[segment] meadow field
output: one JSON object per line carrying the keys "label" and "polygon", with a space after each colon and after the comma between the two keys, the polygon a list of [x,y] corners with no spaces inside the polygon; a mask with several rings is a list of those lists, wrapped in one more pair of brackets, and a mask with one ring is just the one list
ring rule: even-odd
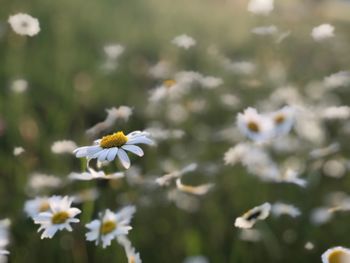
{"label": "meadow field", "polygon": [[0,262],[40,262],[217,263],[299,263],[322,262],[321,256],[327,249],[342,246],[323,258],[323,262],[350,262],[350,185],[350,104],[350,2],[338,0],[176,0],[57,0],[1,0],[0,14]]}

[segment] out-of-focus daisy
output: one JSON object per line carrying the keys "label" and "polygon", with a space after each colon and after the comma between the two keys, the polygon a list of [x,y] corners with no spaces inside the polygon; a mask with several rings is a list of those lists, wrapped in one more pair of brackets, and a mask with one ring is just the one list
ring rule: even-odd
{"label": "out-of-focus daisy", "polygon": [[194,212],[198,210],[200,204],[198,198],[195,197],[182,192],[177,190],[178,189],[171,189],[168,193],[167,197],[169,201],[171,201],[175,203],[175,204],[178,208],[188,212]]}
{"label": "out-of-focus daisy", "polygon": [[90,168],[88,168],[88,172],[76,173],[74,172],[70,173],[68,177],[72,180],[81,180],[86,181],[96,179],[103,179],[108,180],[119,179],[124,177],[124,173],[120,172],[113,173],[109,174],[107,174],[103,171],[95,171],[94,169]]}
{"label": "out-of-focus daisy", "polygon": [[93,201],[97,199],[99,195],[99,193],[97,189],[93,188],[87,188],[89,189],[85,189],[78,192],[72,196],[73,202],[74,204],[78,204],[89,201]]}
{"label": "out-of-focus daisy", "polygon": [[201,255],[196,255],[194,256],[190,256],[185,258],[183,262],[184,263],[209,263],[209,261],[205,256]]}
{"label": "out-of-focus daisy", "polygon": [[180,170],[176,170],[166,174],[156,179],[156,183],[161,186],[168,186],[172,180],[179,178],[185,174],[186,173],[191,172],[197,169],[198,165],[195,163],[191,163]]}
{"label": "out-of-focus daisy", "polygon": [[319,207],[312,210],[310,217],[311,222],[316,225],[320,225],[324,224],[328,222],[333,218],[333,214],[328,207]]}
{"label": "out-of-focus daisy", "polygon": [[140,263],[142,262],[139,254],[132,245],[130,241],[127,237],[128,236],[120,235],[122,236],[118,236],[117,239],[118,243],[123,246],[124,249],[128,260],[128,263]]}
{"label": "out-of-focus daisy", "polygon": [[15,147],[13,151],[14,156],[18,156],[25,152],[24,148],[22,147]]}
{"label": "out-of-focus daisy", "polygon": [[282,215],[288,215],[294,218],[300,216],[301,214],[300,210],[296,207],[293,205],[277,202],[272,205],[271,213],[277,217],[281,216]]}
{"label": "out-of-focus daisy", "polygon": [[191,37],[185,34],[175,37],[171,42],[179,47],[186,49],[188,49],[196,44],[196,40]]}
{"label": "out-of-focus daisy", "polygon": [[115,213],[108,209],[101,215],[101,219],[96,219],[85,225],[90,230],[86,234],[86,239],[89,241],[95,241],[96,246],[102,242],[103,249],[110,245],[112,240],[122,235],[127,235],[132,228],[130,225],[131,220],[136,210],[134,206],[128,206],[118,211],[120,212]]}
{"label": "out-of-focus daisy", "polygon": [[127,121],[128,121],[130,117],[132,114],[132,108],[125,106],[122,105],[117,108],[115,107],[109,108],[111,109],[106,109],[107,115],[107,116],[104,121],[100,122],[96,124],[92,127],[87,130],[86,133],[91,137],[93,137],[105,130],[106,130],[112,127],[118,120]]}
{"label": "out-of-focus daisy", "polygon": [[38,231],[44,230],[40,238],[52,238],[58,230],[62,230],[65,229],[72,232],[72,228],[69,223],[78,223],[79,219],[75,218],[75,216],[82,212],[80,209],[71,207],[72,200],[73,199],[67,196],[63,197],[58,196],[54,196],[49,199],[49,207],[50,207],[49,211],[39,213],[34,219],[34,224],[40,224],[40,227]]}
{"label": "out-of-focus daisy", "polygon": [[323,109],[320,114],[322,118],[330,120],[334,119],[338,119],[342,120],[347,119],[350,117],[350,107],[348,106],[334,106],[332,107],[328,107]]}
{"label": "out-of-focus daisy", "polygon": [[223,84],[223,80],[221,78],[210,76],[205,76],[201,78],[200,79],[199,81],[204,88],[213,89]]}
{"label": "out-of-focus daisy", "polygon": [[311,241],[309,241],[305,243],[304,248],[307,250],[312,250],[316,247],[315,246]]}
{"label": "out-of-focus daisy", "polygon": [[338,246],[329,249],[322,254],[322,263],[346,263],[350,262],[350,249],[344,247]]}
{"label": "out-of-focus daisy", "polygon": [[9,228],[11,224],[11,222],[10,220],[6,218],[7,219],[0,220],[0,262],[7,262],[6,254],[7,256],[9,253],[9,252],[6,248],[6,247],[9,243]]}
{"label": "out-of-focus daisy", "polygon": [[28,88],[28,82],[24,79],[18,79],[14,80],[11,84],[10,88],[13,92],[17,93],[21,93],[25,92]]}
{"label": "out-of-focus daisy", "polygon": [[37,197],[34,199],[32,199],[25,202],[24,209],[25,213],[29,216],[33,218],[37,216],[38,214],[42,212],[46,212],[50,210],[49,198],[47,197]]}
{"label": "out-of-focus daisy", "polygon": [[192,194],[197,195],[203,195],[207,193],[214,185],[212,184],[205,184],[197,186],[191,186],[182,184],[181,180],[179,177],[176,181],[176,183],[177,189],[183,192]]}
{"label": "out-of-focus daisy", "polygon": [[245,75],[249,75],[255,72],[257,67],[255,66],[257,65],[249,61],[240,61],[234,62],[227,58],[222,60],[223,67],[227,70],[231,71],[236,74]]}
{"label": "out-of-focus daisy", "polygon": [[157,126],[154,126],[147,128],[145,131],[149,133],[151,138],[155,139],[156,141],[160,141],[170,139],[182,139],[185,134],[186,133],[182,130],[178,129],[165,129]]}
{"label": "out-of-focus daisy", "polygon": [[313,150],[309,153],[309,156],[314,159],[322,158],[328,156],[326,155],[330,155],[339,151],[340,147],[339,143],[333,143],[327,146],[322,148],[318,148]]}
{"label": "out-of-focus daisy", "polygon": [[257,221],[266,219],[269,215],[270,214],[271,206],[269,203],[265,203],[261,205],[253,208],[245,213],[241,216],[235,219],[235,226],[239,228],[252,228]]}
{"label": "out-of-focus daisy", "polygon": [[57,141],[53,143],[51,147],[51,151],[56,154],[71,153],[77,148],[77,146],[75,142],[70,140],[63,140],[61,141]]}
{"label": "out-of-focus daisy", "polygon": [[276,178],[275,182],[282,183],[290,183],[295,184],[301,187],[305,187],[307,186],[307,182],[306,180],[299,177],[299,173],[298,172],[294,170],[289,168],[284,172],[280,173],[280,177]]}
{"label": "out-of-focus daisy", "polygon": [[316,41],[320,41],[324,40],[328,38],[334,37],[334,28],[332,25],[328,24],[322,24],[312,29],[311,35],[314,40]]}
{"label": "out-of-focus daisy", "polygon": [[333,159],[326,161],[323,165],[322,169],[325,175],[335,178],[341,178],[345,175],[346,171],[346,165],[344,160],[340,159]]}
{"label": "out-of-focus daisy", "polygon": [[254,108],[248,108],[242,113],[238,113],[237,118],[237,125],[240,130],[244,135],[253,140],[260,142],[265,141],[269,139],[273,136],[272,127],[272,123],[270,119],[264,116],[259,114]]}
{"label": "out-of-focus daisy", "polygon": [[340,71],[324,78],[324,85],[328,88],[336,88],[346,86],[350,84],[350,71]]}
{"label": "out-of-focus daisy", "polygon": [[248,4],[248,11],[255,14],[264,15],[268,15],[274,8],[274,1],[272,0],[250,0],[250,1]]}
{"label": "out-of-focus daisy", "polygon": [[31,175],[31,176],[28,183],[28,187],[32,190],[39,191],[44,188],[56,188],[62,186],[63,183],[61,178],[52,175],[48,175],[40,173],[35,173]]}
{"label": "out-of-focus daisy", "polygon": [[241,240],[251,242],[257,242],[261,240],[262,238],[262,234],[259,230],[255,229],[242,229],[239,236]]}
{"label": "out-of-focus daisy", "polygon": [[274,25],[270,25],[272,26],[267,26],[257,27],[252,29],[251,32],[257,35],[273,35],[278,33],[278,30],[276,26]]}
{"label": "out-of-focus daisy", "polygon": [[118,59],[119,56],[123,53],[125,49],[124,46],[123,46],[119,44],[108,44],[103,47],[103,49],[105,53],[109,59],[114,60]]}
{"label": "out-of-focus daisy", "polygon": [[295,112],[293,108],[289,106],[286,106],[281,109],[277,111],[270,114],[271,117],[274,124],[274,126],[275,136],[279,136],[287,134],[291,129],[294,123],[294,120]]}
{"label": "out-of-focus daisy", "polygon": [[132,132],[126,135],[121,131],[116,132],[116,133],[102,137],[101,139],[95,141],[95,145],[91,146],[80,147],[74,150],[74,154],[79,158],[85,157],[89,159],[97,159],[100,161],[108,161],[110,162],[114,160],[117,155],[122,165],[127,169],[130,167],[130,160],[126,152],[127,151],[131,152],[139,156],[143,156],[144,154],[143,150],[135,144],[145,144],[152,145],[153,141],[148,137],[149,134],[145,132],[137,131]]}
{"label": "out-of-focus daisy", "polygon": [[22,35],[33,36],[39,33],[40,29],[39,20],[27,14],[22,13],[18,13],[18,14],[10,16],[8,20],[8,21],[12,28],[17,34]]}

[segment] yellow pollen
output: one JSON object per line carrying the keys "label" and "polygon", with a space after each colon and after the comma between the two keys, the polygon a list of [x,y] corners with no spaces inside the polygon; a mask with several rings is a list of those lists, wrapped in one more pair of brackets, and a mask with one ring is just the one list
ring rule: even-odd
{"label": "yellow pollen", "polygon": [[261,130],[260,129],[257,123],[252,121],[248,122],[247,126],[249,130],[255,133],[257,133]]}
{"label": "yellow pollen", "polygon": [[63,211],[59,212],[58,212],[54,214],[51,220],[53,224],[61,224],[65,223],[65,221],[69,218],[69,214],[67,212]]}
{"label": "yellow pollen", "polygon": [[50,207],[48,202],[46,201],[45,201],[41,202],[41,203],[38,210],[40,211],[38,212],[43,212],[48,211]]}
{"label": "yellow pollen", "polygon": [[276,124],[280,125],[281,124],[285,121],[285,116],[281,114],[280,114],[276,116],[275,116],[274,120]]}
{"label": "yellow pollen", "polygon": [[169,80],[165,80],[163,83],[163,84],[166,88],[170,88],[176,84],[176,81],[172,79],[168,79]]}
{"label": "yellow pollen", "polygon": [[117,223],[114,221],[105,221],[104,223],[103,221],[102,227],[101,225],[100,231],[102,235],[105,235],[115,230],[117,226]]}
{"label": "yellow pollen", "polygon": [[103,148],[105,148],[120,147],[125,144],[128,140],[128,139],[122,131],[119,131],[115,133],[114,134],[105,136],[101,138],[100,145]]}
{"label": "yellow pollen", "polygon": [[345,251],[338,250],[333,251],[330,255],[329,253],[328,259],[328,262],[331,263],[343,263],[347,262],[346,259],[347,258],[344,252]]}

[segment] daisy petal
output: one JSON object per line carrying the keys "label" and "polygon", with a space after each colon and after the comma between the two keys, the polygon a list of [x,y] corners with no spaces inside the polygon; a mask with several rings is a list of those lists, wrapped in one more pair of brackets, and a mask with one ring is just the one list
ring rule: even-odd
{"label": "daisy petal", "polygon": [[138,146],[134,145],[123,145],[122,147],[123,149],[133,153],[138,156],[140,156],[140,157],[144,155],[144,153],[142,149]]}
{"label": "daisy petal", "polygon": [[123,166],[127,169],[130,167],[130,160],[127,154],[126,153],[123,149],[119,149],[117,154],[120,161]]}
{"label": "daisy petal", "polygon": [[118,148],[114,148],[110,149],[110,150],[107,156],[107,160],[110,162],[114,160],[118,152]]}

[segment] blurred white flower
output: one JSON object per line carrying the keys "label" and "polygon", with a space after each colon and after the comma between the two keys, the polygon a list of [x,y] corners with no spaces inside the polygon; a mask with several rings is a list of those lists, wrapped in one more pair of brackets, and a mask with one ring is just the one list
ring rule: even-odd
{"label": "blurred white flower", "polygon": [[115,213],[108,209],[106,209],[104,213],[100,215],[100,219],[96,219],[85,225],[90,230],[86,234],[86,239],[89,241],[95,241],[96,246],[102,242],[103,249],[110,245],[112,240],[117,238],[118,236],[127,235],[132,228],[130,225],[131,220],[136,210],[134,206],[127,206],[122,209],[116,213]]}
{"label": "blurred white flower", "polygon": [[281,175],[280,177],[276,178],[275,182],[280,183],[290,183],[295,184],[301,187],[305,187],[307,186],[307,182],[305,179],[299,178],[299,173],[296,171],[292,169],[287,169],[284,173],[280,173]]}
{"label": "blurred white flower", "polygon": [[177,189],[183,192],[196,195],[203,195],[207,194],[210,189],[213,188],[214,184],[205,184],[197,186],[191,186],[182,184],[181,180],[179,177],[176,181],[176,183]]}
{"label": "blurred white flower", "polygon": [[27,14],[22,13],[18,13],[18,14],[10,16],[8,20],[8,21],[12,28],[17,34],[22,35],[33,36],[39,33],[40,29],[39,20]]}
{"label": "blurred white flower", "polygon": [[72,231],[71,223],[78,223],[79,219],[75,218],[75,216],[82,212],[77,208],[71,208],[72,198],[67,196],[63,197],[58,196],[54,196],[49,199],[49,204],[50,210],[48,211],[39,213],[38,215],[34,217],[34,224],[40,224],[40,227],[38,231],[44,230],[41,236],[41,239],[46,238],[52,238],[58,230],[62,230],[65,229],[69,231]]}
{"label": "blurred white flower", "polygon": [[185,34],[175,37],[171,42],[179,47],[186,49],[188,49],[193,46],[196,45],[196,40],[191,37]]}
{"label": "blurred white flower", "polygon": [[28,82],[24,79],[18,79],[14,80],[11,84],[10,88],[13,92],[17,93],[21,93],[25,92],[28,88]]}
{"label": "blurred white flower", "polygon": [[285,135],[290,132],[291,129],[294,123],[295,111],[292,107],[288,106],[286,106],[270,114],[270,116],[274,125],[274,130],[275,136],[280,136]]}
{"label": "blurred white flower", "polygon": [[28,187],[33,190],[38,191],[44,188],[56,188],[61,186],[62,184],[62,179],[58,177],[52,175],[48,175],[39,173],[35,173],[31,175],[28,183]]}
{"label": "blurred white flower", "polygon": [[348,119],[350,116],[350,107],[348,106],[335,106],[331,107],[328,107],[323,109],[320,114],[322,118],[327,119],[342,119],[340,120]]}
{"label": "blurred white flower", "polygon": [[201,78],[200,79],[199,81],[204,88],[212,89],[217,87],[223,84],[223,80],[220,78],[215,77],[211,76],[205,76]]}
{"label": "blurred white flower", "polygon": [[312,242],[309,241],[305,243],[304,248],[307,250],[312,250],[316,247],[315,246]]}
{"label": "blurred white flower", "polygon": [[10,253],[7,249],[6,251],[6,247],[9,243],[10,242],[9,237],[9,228],[11,224],[11,223],[10,219],[6,219],[8,218],[0,220],[0,262],[7,262],[6,254],[7,255]]}
{"label": "blurred white flower", "polygon": [[344,247],[338,246],[329,249],[322,254],[322,263],[346,263],[350,262],[350,249]]}
{"label": "blurred white flower", "polygon": [[13,155],[16,156],[18,156],[25,152],[24,148],[22,147],[15,147],[13,151]]}
{"label": "blurred white flower", "polygon": [[248,4],[248,11],[252,13],[262,15],[266,15],[270,14],[271,10],[272,12],[274,8],[274,1],[272,0],[250,0]]}
{"label": "blurred white flower", "polygon": [[333,214],[328,207],[319,207],[314,209],[311,212],[310,219],[312,223],[316,225],[320,225],[324,224],[328,222],[333,218]]}
{"label": "blurred white flower", "polygon": [[249,75],[255,72],[256,70],[256,64],[252,63],[253,62],[246,61],[232,62],[231,60],[227,59],[223,59],[222,63],[224,68],[227,70],[231,71],[236,74],[247,75]]}
{"label": "blurred white flower", "polygon": [[77,148],[77,146],[75,142],[70,140],[60,140],[62,141],[57,141],[52,144],[51,147],[51,151],[56,154],[71,153]]}
{"label": "blurred white flower", "polygon": [[88,172],[84,172],[80,173],[73,172],[68,175],[68,178],[72,180],[81,180],[86,181],[90,180],[99,179],[110,180],[123,178],[125,176],[124,173],[120,172],[113,173],[109,174],[107,174],[103,171],[95,171],[94,169],[90,168],[88,168]]}
{"label": "blurred white flower", "polygon": [[272,205],[271,213],[275,216],[278,217],[282,215],[288,215],[294,218],[300,216],[301,214],[300,210],[296,207],[293,205],[283,203],[279,202],[277,202]]}
{"label": "blurred white flower", "polygon": [[324,40],[328,38],[334,37],[334,28],[332,25],[328,24],[322,24],[312,29],[311,35],[314,40],[316,41],[320,41]]}
{"label": "blurred white flower", "polygon": [[209,263],[209,260],[204,256],[201,255],[198,255],[194,256],[186,257],[183,262],[184,263]]}
{"label": "blurred white flower", "polygon": [[142,263],[140,256],[140,255],[135,249],[132,245],[129,239],[124,235],[120,235],[122,236],[118,236],[117,239],[118,243],[124,248],[128,261],[128,263]]}
{"label": "blurred white flower", "polygon": [[28,216],[33,218],[42,212],[46,212],[50,210],[49,199],[48,197],[37,197],[34,199],[32,199],[25,202],[24,206],[24,210],[25,212]]}
{"label": "blurred white flower", "polygon": [[262,234],[259,230],[255,229],[242,229],[239,236],[241,240],[251,242],[257,242],[261,240],[262,238]]}
{"label": "blurred white flower", "polygon": [[255,207],[251,209],[235,220],[235,226],[239,228],[244,228],[244,229],[248,228],[252,228],[258,220],[263,220],[267,218],[269,216],[271,208],[271,204],[267,203]]}
{"label": "blurred white flower", "polygon": [[89,189],[85,189],[78,192],[72,196],[73,202],[73,203],[78,204],[85,202],[91,201],[95,201],[98,198],[99,194],[98,190],[94,188],[87,188]]}
{"label": "blurred white flower", "polygon": [[139,156],[143,156],[144,154],[143,150],[135,144],[145,144],[152,145],[153,141],[148,138],[149,134],[145,132],[137,131],[132,132],[126,135],[121,131],[120,131],[113,134],[105,136],[100,139],[95,141],[93,146],[80,147],[74,150],[74,154],[79,158],[85,157],[88,159],[97,159],[100,161],[108,161],[110,162],[114,160],[117,155],[122,165],[127,169],[130,167],[130,160],[126,152],[127,151],[131,152]]}
{"label": "blurred white flower", "polygon": [[171,65],[168,61],[162,60],[156,64],[150,67],[149,69],[149,73],[153,78],[160,79],[164,79],[169,78],[169,77],[171,73]]}
{"label": "blurred white flower", "polygon": [[273,124],[271,119],[258,113],[256,109],[248,107],[250,108],[245,109],[243,113],[238,113],[237,118],[237,125],[241,132],[250,139],[254,141],[261,142],[269,140],[273,135],[273,129],[272,131]]}
{"label": "blurred white flower", "polygon": [[278,30],[276,26],[275,25],[272,25],[268,26],[256,27],[251,30],[251,32],[257,35],[273,35],[278,33]]}
{"label": "blurred white flower", "polygon": [[158,185],[163,186],[169,186],[171,181],[181,177],[182,176],[187,173],[196,170],[198,166],[196,163],[191,163],[180,170],[176,170],[164,175],[165,176],[160,177],[155,180]]}
{"label": "blurred white flower", "polygon": [[335,88],[347,86],[350,84],[350,71],[340,71],[324,78],[324,85],[328,88]]}
{"label": "blurred white flower", "polygon": [[346,172],[346,163],[341,159],[330,159],[332,160],[327,160],[323,165],[323,169],[324,174],[330,177],[336,178],[340,178],[344,176]]}
{"label": "blurred white flower", "polygon": [[114,60],[118,59],[119,56],[123,53],[125,49],[122,45],[118,44],[108,44],[103,47],[103,49],[105,53],[109,59]]}
{"label": "blurred white flower", "polygon": [[169,129],[165,129],[160,127],[154,126],[147,128],[145,131],[149,133],[151,138],[156,139],[154,140],[159,141],[171,139],[180,139],[184,137],[185,133],[183,130],[177,129],[172,129],[174,130]]}

